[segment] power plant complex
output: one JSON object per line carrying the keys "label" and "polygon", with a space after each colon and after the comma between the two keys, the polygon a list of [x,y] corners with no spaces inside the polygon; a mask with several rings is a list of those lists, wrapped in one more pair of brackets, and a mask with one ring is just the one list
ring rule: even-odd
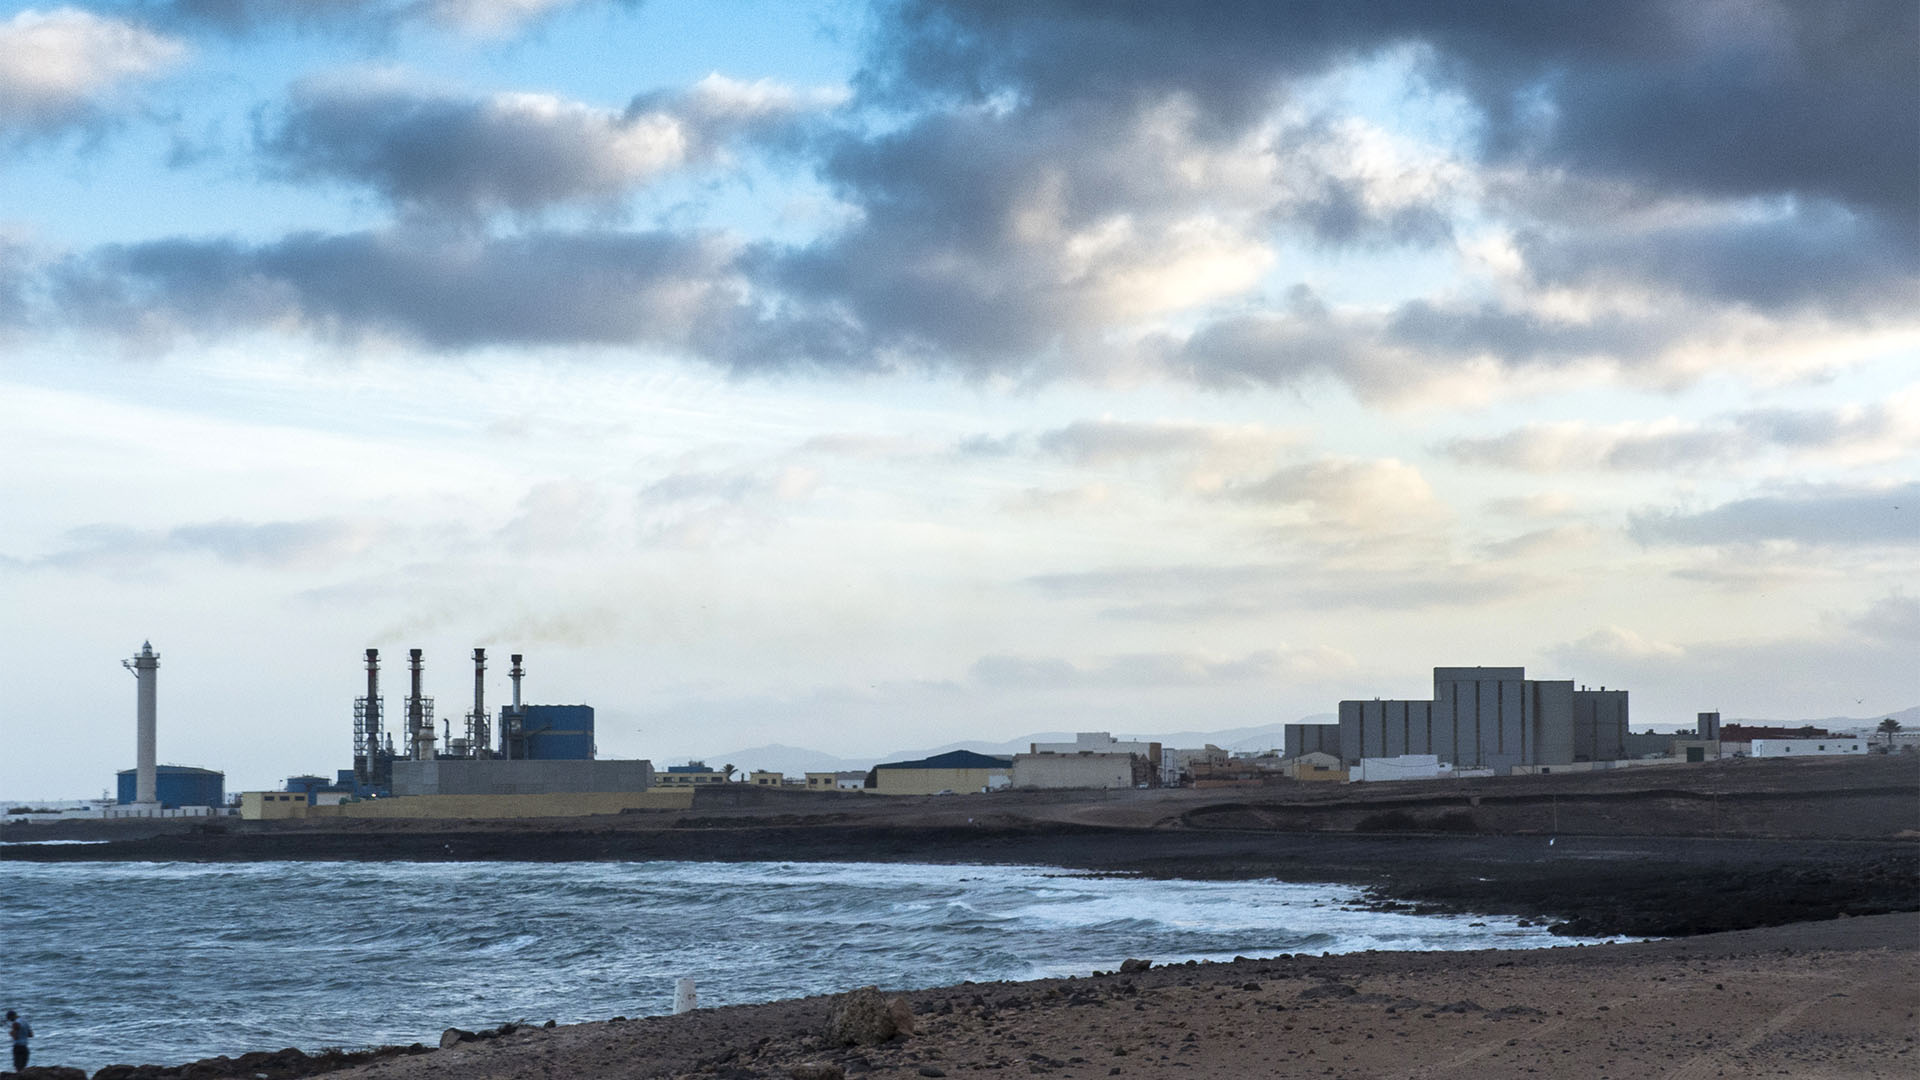
{"label": "power plant complex", "polygon": [[386,706],[380,691],[380,650],[365,650],[366,694],[353,702],[353,770],[342,770],[332,790],[357,796],[500,795],[639,792],[652,786],[652,766],[646,761],[596,760],[593,707],[586,705],[544,705],[523,703],[524,657],[518,653],[510,655],[511,700],[494,718],[486,706],[486,649],[473,649],[473,700],[457,735],[451,717],[436,724],[434,699],[423,694],[423,650],[416,648],[408,651],[409,690],[405,698],[403,729],[396,733],[385,724]]}
{"label": "power plant complex", "polygon": [[[436,719],[435,699],[423,692],[424,654],[418,647],[408,650],[408,686],[398,722],[391,722],[380,682],[380,650],[368,647],[364,654],[366,690],[352,705],[352,768],[337,770],[332,781],[313,775],[290,777],[285,791],[243,793],[239,799],[244,817],[296,817],[313,808],[377,802],[392,804],[407,796],[465,796],[462,807],[476,814],[502,812],[502,804],[474,804],[471,796],[637,796],[654,787],[652,764],[644,760],[597,760],[594,708],[583,704],[530,704],[523,701],[524,657],[511,654],[510,703],[490,714],[486,701],[487,650],[473,649],[473,700],[456,733],[452,718]],[[104,813],[112,817],[185,816],[225,812],[227,801],[222,772],[189,766],[157,763],[157,673],[161,659],[148,642],[123,665],[136,676],[136,767],[119,772],[117,799]],[[567,812],[571,807],[521,801],[527,814]],[[601,797],[582,804],[600,810],[621,809]],[[416,811],[441,800],[410,799]]]}
{"label": "power plant complex", "polygon": [[[1026,754],[997,757],[961,752],[915,761],[882,762],[866,773],[809,773],[803,782],[766,770],[752,771],[747,784],[801,790],[933,795],[1012,788],[1085,788],[1247,785],[1272,779],[1366,781],[1575,772],[1655,761],[1702,762],[1722,756],[1723,737],[1718,713],[1701,713],[1696,731],[1664,735],[1630,732],[1627,690],[1577,686],[1573,680],[1528,679],[1523,667],[1435,667],[1431,699],[1341,700],[1336,722],[1283,725],[1283,751],[1234,755],[1211,745],[1188,750],[1082,732],[1073,743],[1033,743]],[[472,649],[472,704],[458,719],[437,715],[435,699],[424,692],[424,650],[407,650],[407,689],[396,717],[382,693],[380,649],[364,650],[365,693],[352,699],[352,765],[333,774],[292,776],[283,790],[243,792],[238,799],[242,817],[277,819],[315,816],[479,818],[572,816],[691,805],[699,784],[729,784],[732,770],[709,770],[699,763],[672,767],[657,780],[651,761],[597,758],[594,708],[584,704],[532,704],[523,700],[524,656],[510,654],[508,704],[488,710],[486,649]],[[157,761],[157,674],[161,659],[148,642],[123,665],[136,676],[136,767],[118,773],[118,799],[101,809],[105,816],[180,816],[229,812],[223,773]],[[1782,741],[1779,754],[1865,753],[1864,742],[1802,741]],[[1771,741],[1754,739],[1749,753],[1772,752]]]}

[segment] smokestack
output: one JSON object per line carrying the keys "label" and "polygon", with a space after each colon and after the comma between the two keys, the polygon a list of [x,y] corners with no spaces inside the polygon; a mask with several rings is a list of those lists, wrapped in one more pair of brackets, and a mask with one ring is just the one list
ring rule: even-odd
{"label": "smokestack", "polygon": [[370,783],[375,782],[381,746],[381,700],[379,690],[379,649],[368,647],[365,651],[365,660],[367,675],[367,692],[363,707],[364,725],[363,737],[365,741],[364,752],[367,768],[365,775],[358,778],[363,782]]}
{"label": "smokestack", "polygon": [[159,656],[153,652],[150,642],[144,642],[141,652],[131,659],[122,662],[137,678],[137,746],[135,806],[157,806],[157,702],[156,687]]}
{"label": "smokestack", "polygon": [[415,648],[409,650],[409,660],[411,693],[408,703],[408,720],[414,760],[430,760],[434,757],[433,747],[435,736],[432,723],[425,715],[425,700],[422,694],[423,649]]}
{"label": "smokestack", "polygon": [[473,715],[477,718],[484,719],[486,714],[484,702],[484,678],[486,667],[484,648],[475,648],[472,653],[475,666]]}
{"label": "smokestack", "polygon": [[511,654],[511,664],[510,675],[512,683],[512,709],[517,713],[521,708],[521,680],[524,674],[522,666],[522,654]]}

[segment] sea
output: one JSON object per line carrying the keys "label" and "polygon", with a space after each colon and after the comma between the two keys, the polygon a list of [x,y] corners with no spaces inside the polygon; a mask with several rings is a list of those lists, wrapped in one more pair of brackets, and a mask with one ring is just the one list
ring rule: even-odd
{"label": "sea", "polygon": [[1043,867],[781,862],[408,863],[402,862],[40,863],[0,861],[0,1004],[20,1010],[36,1027],[35,1062],[94,1070],[108,1064],[172,1063],[248,1051],[436,1042],[442,1029],[552,1020],[564,1023],[670,1013],[676,979],[693,978],[700,1007],[771,1001],[877,984],[886,990],[1090,973],[1135,957],[1162,963],[1297,953],[1545,947],[1576,943],[1501,917],[1400,914],[1368,910],[1358,889],[1337,885],[1159,880],[1098,875]]}

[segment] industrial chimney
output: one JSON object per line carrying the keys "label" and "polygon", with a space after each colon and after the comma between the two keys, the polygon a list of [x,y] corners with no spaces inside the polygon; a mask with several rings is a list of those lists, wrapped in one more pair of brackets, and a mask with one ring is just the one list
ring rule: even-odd
{"label": "industrial chimney", "polygon": [[512,689],[512,699],[511,708],[503,712],[502,749],[503,756],[510,759],[521,759],[527,757],[522,723],[521,682],[524,672],[522,665],[523,654],[511,654],[510,676]]}
{"label": "industrial chimney", "polygon": [[415,760],[425,761],[434,759],[435,734],[429,704],[422,694],[423,651],[419,648],[409,649],[409,661],[411,684],[411,691],[408,701],[408,722],[412,745],[412,755]]}
{"label": "industrial chimney", "polygon": [[149,640],[134,658],[122,662],[137,678],[137,749],[135,806],[157,807],[157,706],[156,685],[159,656],[154,653]]}
{"label": "industrial chimney", "polygon": [[490,736],[490,727],[484,701],[484,683],[486,667],[485,649],[476,647],[473,651],[473,659],[475,667],[473,708],[468,717],[465,753],[455,756],[471,756],[475,758],[491,757]]}

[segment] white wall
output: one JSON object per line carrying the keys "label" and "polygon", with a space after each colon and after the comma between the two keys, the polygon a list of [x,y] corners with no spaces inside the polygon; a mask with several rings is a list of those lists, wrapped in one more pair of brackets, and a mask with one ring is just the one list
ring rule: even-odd
{"label": "white wall", "polygon": [[1755,739],[1751,741],[1749,755],[1755,757],[1785,757],[1828,756],[1867,753],[1872,740],[1861,737],[1832,737],[1807,739]]}

